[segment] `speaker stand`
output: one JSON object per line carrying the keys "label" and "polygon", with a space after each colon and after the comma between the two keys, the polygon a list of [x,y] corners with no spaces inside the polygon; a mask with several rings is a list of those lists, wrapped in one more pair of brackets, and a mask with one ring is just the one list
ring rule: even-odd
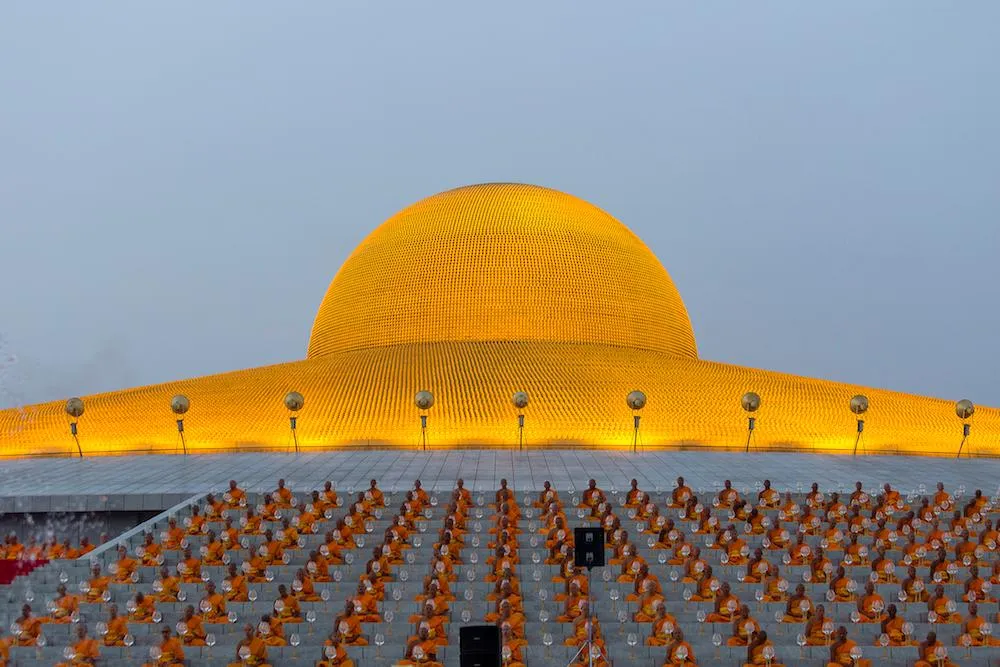
{"label": "speaker stand", "polygon": [[593,667],[594,663],[594,656],[592,648],[596,647],[598,651],[598,655],[607,663],[609,663],[607,654],[594,642],[593,634],[594,628],[593,622],[596,617],[595,609],[593,607],[592,582],[592,567],[587,567],[588,577],[588,610],[589,618],[587,622],[589,623],[587,639],[573,656],[567,666],[570,667],[576,662],[578,657],[586,650],[587,663],[589,667]]}

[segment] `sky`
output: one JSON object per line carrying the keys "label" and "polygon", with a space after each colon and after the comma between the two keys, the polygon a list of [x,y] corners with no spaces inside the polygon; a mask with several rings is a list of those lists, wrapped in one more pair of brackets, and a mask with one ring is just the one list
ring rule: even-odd
{"label": "sky", "polygon": [[25,0],[0,6],[0,406],[25,404],[304,358],[314,315],[336,269],[377,224],[414,201],[451,187],[486,181],[523,181],[567,191],[604,208],[636,232],[662,261],[686,300],[701,358],[1000,406],[1000,298],[1000,2],[773,2],[306,2],[38,3]]}

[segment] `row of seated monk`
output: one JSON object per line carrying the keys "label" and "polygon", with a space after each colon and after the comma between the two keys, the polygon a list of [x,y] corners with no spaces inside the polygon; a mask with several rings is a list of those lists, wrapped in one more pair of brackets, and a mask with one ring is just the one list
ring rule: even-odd
{"label": "row of seated monk", "polygon": [[[513,505],[513,511],[516,512],[517,506],[515,502],[513,502],[513,496],[512,492],[507,491],[507,494],[504,493],[506,487],[505,488],[505,484],[497,493],[497,500],[499,503],[502,497],[510,501],[510,504]],[[512,509],[508,507],[507,511],[508,513],[500,517],[500,521],[498,521],[498,528],[503,520],[507,519],[508,525],[511,518],[515,516],[514,514],[508,514]],[[593,504],[585,502],[581,505],[587,506],[593,508]],[[413,517],[409,517],[414,520],[419,520],[420,517]],[[544,497],[547,491],[542,491],[543,497]],[[284,486],[279,483],[279,490]],[[410,510],[405,511],[407,514],[411,513]],[[594,485],[591,485],[591,491],[594,487]],[[374,483],[371,488],[375,488]],[[419,486],[417,486],[417,490],[419,490]],[[416,510],[419,511],[419,506]],[[548,497],[551,499],[551,496]],[[595,494],[591,494],[592,496]]]}
{"label": "row of seated monk", "polygon": [[[26,542],[22,542],[16,533],[12,532],[5,536],[0,546],[0,560],[27,561],[69,559],[74,559],[84,556],[94,550],[95,546],[87,536],[82,537],[77,544],[73,544],[70,538],[66,537],[61,538],[53,537],[40,540],[35,535],[31,535]],[[108,536],[104,535],[101,540],[107,540]]]}

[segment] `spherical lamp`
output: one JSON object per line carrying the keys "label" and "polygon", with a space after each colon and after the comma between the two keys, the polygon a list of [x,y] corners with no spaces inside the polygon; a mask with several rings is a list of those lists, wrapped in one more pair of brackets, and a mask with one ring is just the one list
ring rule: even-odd
{"label": "spherical lamp", "polygon": [[753,415],[760,407],[761,403],[761,397],[756,393],[751,391],[743,394],[740,401],[742,409],[748,413],[748,432],[745,449],[745,452],[748,452],[752,437],[755,431],[756,419]]}
{"label": "spherical lamp", "polygon": [[647,396],[643,391],[637,390],[632,390],[626,397],[626,403],[633,412],[633,453],[637,452],[637,446],[641,416],[639,413],[645,406],[647,402]]}
{"label": "spherical lamp", "polygon": [[294,413],[302,409],[304,402],[304,398],[301,393],[294,391],[290,391],[285,396],[283,400],[285,407],[292,413],[289,417],[289,422],[294,444],[295,452],[298,453],[299,449],[297,439],[297,417]]}
{"label": "spherical lamp", "polygon": [[183,415],[187,413],[190,408],[190,401],[186,395],[178,394],[171,399],[170,406],[172,411],[177,417],[176,422],[178,434],[181,441],[184,455],[187,455]]}
{"label": "spherical lamp", "polygon": [[647,398],[644,392],[638,390],[634,390],[627,395],[626,400],[629,407],[634,411],[640,411],[646,406]]}
{"label": "spherical lamp", "polygon": [[975,412],[975,407],[971,400],[963,399],[956,402],[955,407],[955,412],[958,417],[963,423],[963,436],[958,453],[958,457],[960,457],[965,444],[971,432],[971,425],[969,421],[973,416]]}
{"label": "spherical lamp", "polygon": [[518,417],[519,449],[523,449],[523,434],[525,421],[524,408],[529,404],[529,398],[527,393],[523,391],[516,391],[512,397],[512,403],[519,410]]}
{"label": "spherical lamp", "polygon": [[414,400],[414,404],[421,412],[420,416],[421,424],[421,433],[423,448],[426,452],[427,446],[427,415],[424,413],[434,405],[434,396],[430,391],[422,390],[416,393]]}
{"label": "spherical lamp", "polygon": [[853,454],[856,455],[857,451],[864,429],[865,422],[862,416],[869,410],[869,399],[864,395],[859,394],[854,396],[850,399],[849,406],[851,412],[857,415],[857,434]]}
{"label": "spherical lamp", "polygon": [[78,430],[77,421],[84,413],[84,401],[78,397],[73,397],[68,399],[65,408],[67,415],[71,418],[70,427],[72,436],[77,446],[79,458],[83,458],[82,449],[78,437]]}

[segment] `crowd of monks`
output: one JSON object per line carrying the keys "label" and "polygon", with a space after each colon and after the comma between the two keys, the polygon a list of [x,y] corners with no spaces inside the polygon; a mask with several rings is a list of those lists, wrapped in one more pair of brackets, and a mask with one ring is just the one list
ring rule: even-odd
{"label": "crowd of monks", "polygon": [[54,536],[40,542],[33,534],[26,544],[21,542],[15,533],[9,533],[0,544],[0,560],[21,561],[30,561],[68,559],[75,559],[90,553],[95,547],[85,535],[75,547],[69,538],[65,538],[61,541]]}
{"label": "crowd of monks", "polygon": [[[783,604],[774,622],[804,624],[796,643],[828,648],[830,667],[867,667],[861,646],[918,646],[918,667],[950,667],[955,664],[935,632],[914,638],[913,623],[960,625],[958,647],[1000,646],[978,605],[997,602],[992,588],[1000,583],[999,535],[991,517],[997,510],[979,490],[963,501],[939,485],[934,495],[905,498],[888,484],[871,494],[859,482],[852,494],[822,493],[816,485],[797,502],[790,493],[781,494],[766,480],[755,494],[740,494],[727,480],[720,491],[700,497],[680,478],[666,501],[658,504],[633,481],[624,498],[610,497],[592,480],[568,505],[577,518],[604,531],[607,563],[626,601],[636,603],[631,620],[651,626],[646,645],[664,648],[664,667],[691,667],[698,661],[678,621],[667,610],[663,585],[623,524],[634,525],[652,556],[681,584],[683,601],[709,604],[698,620],[728,627],[727,646],[746,648],[745,665],[780,667],[775,645],[753,613],[751,601],[739,599],[730,583],[756,584],[755,602]],[[9,646],[37,646],[44,624],[76,623],[76,642],[66,650],[66,666],[93,665],[103,646],[132,645],[129,624],[162,623],[157,604],[185,602],[181,583],[198,584],[204,593],[175,624],[160,627],[161,641],[150,650],[150,667],[182,666],[186,647],[207,645],[210,624],[232,622],[226,603],[256,599],[248,584],[272,581],[271,567],[288,563],[287,553],[304,547],[303,534],[324,534],[324,540],[291,581],[280,584],[272,612],[246,625],[230,667],[265,667],[269,648],[287,644],[284,624],[303,622],[301,603],[328,599],[314,585],[331,581],[330,566],[346,562],[367,522],[386,513],[386,498],[375,482],[345,506],[329,482],[303,502],[281,481],[255,508],[234,480],[220,496],[210,494],[183,519],[172,518],[160,535],[147,534],[131,555],[123,545],[106,569],[94,564],[91,578],[71,593],[64,584],[40,616],[26,603],[10,637],[0,639],[0,667],[5,667]],[[482,620],[499,626],[505,666],[524,667],[526,620],[519,576],[521,534],[537,531],[532,544],[545,543],[546,564],[556,566],[553,621],[567,625],[565,644],[577,650],[574,664],[610,665],[600,621],[591,608],[589,573],[575,565],[575,542],[563,499],[548,481],[535,501],[524,503],[533,518],[529,527],[506,479],[489,503],[488,557],[485,563],[491,610]],[[432,499],[417,480],[400,505],[338,615],[317,659],[318,667],[354,667],[344,647],[369,644],[361,623],[391,622],[392,611],[380,612],[387,582],[395,580],[410,548],[427,531]],[[448,643],[453,589],[467,540],[479,548],[479,534],[466,534],[473,498],[460,479],[446,505],[426,573],[401,664],[439,666],[437,650]],[[94,627],[95,637],[79,618],[80,603],[109,603],[111,584],[136,584],[141,566],[160,569],[151,592],[136,592],[122,611],[114,604]],[[835,624],[825,611],[831,605],[849,605],[851,626]],[[249,535],[264,539],[240,564],[231,556]],[[24,558],[25,546],[8,537],[3,554]],[[224,566],[227,574],[219,582],[202,575],[203,566]],[[790,583],[781,570],[800,567],[803,583]],[[887,584],[899,588],[889,600],[879,593]],[[193,535],[206,538],[196,552],[188,542]],[[826,592],[816,600],[817,583]]]}

